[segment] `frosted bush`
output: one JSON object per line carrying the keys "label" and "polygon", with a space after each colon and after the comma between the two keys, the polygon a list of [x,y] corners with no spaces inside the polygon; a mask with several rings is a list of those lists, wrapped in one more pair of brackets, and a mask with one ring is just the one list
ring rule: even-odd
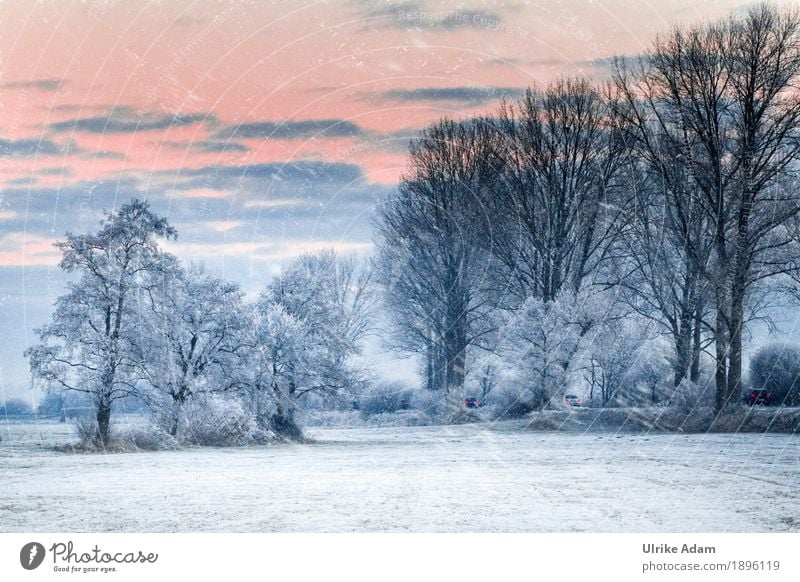
{"label": "frosted bush", "polygon": [[366,418],[373,415],[380,414],[392,413],[411,408],[412,396],[412,390],[405,384],[398,382],[386,382],[371,387],[362,395],[359,401],[359,407],[362,417]]}
{"label": "frosted bush", "polygon": [[411,408],[433,418],[444,418],[447,412],[444,392],[425,389],[412,390],[411,404]]}
{"label": "frosted bush", "polygon": [[139,426],[128,428],[119,435],[118,439],[122,445],[129,445],[133,448],[147,451],[170,450],[177,448],[178,444],[177,440],[159,427],[154,424],[149,424],[145,426]]}
{"label": "frosted bush", "polygon": [[688,415],[699,414],[702,409],[713,406],[714,391],[712,385],[700,385],[684,380],[674,391],[668,402],[669,407],[678,412]]}
{"label": "frosted bush", "polygon": [[487,396],[486,403],[492,409],[494,418],[514,418],[523,416],[535,410],[540,410],[547,404],[548,398],[547,390],[531,388],[518,384],[504,384],[494,388]]}
{"label": "frosted bush", "polygon": [[238,446],[247,444],[253,440],[253,434],[256,429],[255,417],[245,410],[239,401],[215,396],[199,399],[186,404],[181,412],[181,416],[178,430],[178,440],[184,443],[202,446]]}
{"label": "frosted bush", "polygon": [[74,418],[73,425],[74,429],[81,443],[85,445],[94,444],[98,438],[98,424],[96,418],[90,414],[87,414]]}

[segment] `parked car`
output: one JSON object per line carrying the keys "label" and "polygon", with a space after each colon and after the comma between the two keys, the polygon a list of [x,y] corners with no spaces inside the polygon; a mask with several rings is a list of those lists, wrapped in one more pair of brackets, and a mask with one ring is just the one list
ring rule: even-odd
{"label": "parked car", "polygon": [[760,405],[769,406],[772,401],[772,395],[767,389],[754,389],[744,395],[744,402],[751,406]]}
{"label": "parked car", "polygon": [[470,408],[477,408],[478,406],[478,402],[477,398],[473,397],[467,397],[464,399],[464,403],[465,407]]}
{"label": "parked car", "polygon": [[572,394],[567,394],[564,397],[564,402],[570,406],[577,407],[581,407],[582,403],[581,399],[577,396]]}

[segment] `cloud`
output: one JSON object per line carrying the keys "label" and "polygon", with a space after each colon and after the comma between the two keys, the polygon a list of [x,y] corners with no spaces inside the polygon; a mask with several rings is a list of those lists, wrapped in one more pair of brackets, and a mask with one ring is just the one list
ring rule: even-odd
{"label": "cloud", "polygon": [[635,66],[641,61],[646,59],[646,55],[639,53],[634,54],[609,56],[578,61],[575,65],[594,68],[603,75],[610,76],[614,67],[615,61],[619,60],[629,67]]}
{"label": "cloud", "polygon": [[262,241],[234,241],[218,243],[192,243],[168,242],[163,245],[166,250],[187,257],[203,259],[216,258],[221,256],[243,258],[251,260],[281,262],[292,259],[304,254],[331,249],[341,253],[348,253],[369,250],[373,245],[368,242],[354,242],[331,239],[319,240],[286,239],[275,241],[270,239]]}
{"label": "cloud", "polygon": [[51,266],[57,264],[60,259],[60,254],[53,244],[53,240],[48,237],[28,232],[11,232],[0,237],[0,267],[37,266]]}
{"label": "cloud", "polygon": [[197,188],[199,189],[194,189],[183,191],[179,194],[179,198],[196,199],[222,199],[231,197],[231,193],[224,190],[203,188]]}
{"label": "cloud", "polygon": [[63,146],[49,139],[21,139],[17,140],[0,138],[0,157],[25,158],[44,156],[54,156],[66,154],[71,149],[69,145]]}
{"label": "cloud", "polygon": [[130,110],[129,106],[117,106],[97,104],[62,104],[60,105],[47,106],[47,111],[50,113],[69,114],[86,114],[91,112],[104,113],[110,110]]}
{"label": "cloud", "polygon": [[368,93],[365,97],[394,101],[423,101],[446,102],[458,102],[464,104],[477,105],[502,99],[514,99],[524,94],[524,89],[517,87],[509,87],[491,86],[481,87],[457,86],[440,88],[430,87],[425,87],[409,89],[396,89],[375,93]]}
{"label": "cloud", "polygon": [[110,159],[123,160],[127,158],[124,153],[113,151],[109,151],[97,150],[95,151],[89,151],[83,152],[80,156],[81,159],[97,160],[98,159]]}
{"label": "cloud", "polygon": [[208,221],[204,223],[204,227],[205,226],[216,232],[226,232],[237,229],[245,223],[243,221],[231,220],[226,220],[224,221]]}
{"label": "cloud", "polygon": [[20,82],[13,82],[0,85],[0,88],[10,89],[14,90],[19,89],[32,89],[47,92],[55,92],[65,85],[66,81],[62,79],[42,79]]}
{"label": "cloud", "polygon": [[250,148],[243,144],[229,141],[222,142],[212,141],[205,141],[192,144],[192,149],[200,153],[246,153],[250,151]]}
{"label": "cloud", "polygon": [[440,10],[428,10],[421,3],[413,2],[405,2],[397,4],[391,4],[371,2],[363,2],[363,11],[367,17],[385,20],[386,25],[402,29],[426,29],[450,31],[466,28],[480,29],[497,28],[504,19],[496,12],[478,9]]}
{"label": "cloud", "polygon": [[125,159],[124,154],[112,151],[94,150],[90,151],[80,148],[75,141],[70,139],[62,144],[46,138],[25,138],[16,140],[0,138],[0,158],[6,157],[11,158],[34,158],[50,156],[76,156],[82,159]]}
{"label": "cloud", "polygon": [[163,177],[175,180],[174,188],[187,190],[201,188],[216,190],[237,190],[255,181],[259,187],[263,187],[264,183],[281,184],[290,184],[296,187],[301,186],[308,189],[336,184],[345,185],[363,180],[364,174],[360,166],[354,164],[317,161],[299,161],[290,163],[268,163],[244,165],[212,165],[194,169],[180,169],[176,173],[170,172],[164,173]]}
{"label": "cloud", "polygon": [[197,141],[165,141],[153,142],[154,147],[166,147],[174,150],[185,151],[192,151],[198,153],[246,153],[252,150],[247,146],[238,142],[228,141],[199,140]]}
{"label": "cloud", "polygon": [[273,199],[252,200],[248,200],[243,204],[244,208],[257,208],[268,209],[286,207],[290,207],[302,205],[304,201],[299,199],[290,199],[286,198],[278,199],[273,198]]}
{"label": "cloud", "polygon": [[265,121],[245,123],[226,127],[217,132],[216,137],[224,139],[264,139],[291,140],[315,138],[329,138],[356,137],[364,134],[364,130],[355,123],[340,119],[319,119],[317,120],[287,121]]}
{"label": "cloud", "polygon": [[114,133],[133,133],[149,131],[155,131],[204,123],[214,124],[217,120],[213,114],[173,114],[135,113],[127,108],[111,110],[107,115],[69,120],[53,123],[49,125],[50,130],[57,132],[82,132],[99,134]]}

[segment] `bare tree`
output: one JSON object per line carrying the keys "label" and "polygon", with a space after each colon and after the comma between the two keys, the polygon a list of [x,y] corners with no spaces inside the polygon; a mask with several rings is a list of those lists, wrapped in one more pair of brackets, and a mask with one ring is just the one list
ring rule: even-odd
{"label": "bare tree", "polygon": [[624,158],[621,154],[623,143],[610,115],[607,100],[585,79],[560,81],[547,87],[543,92],[528,90],[525,96],[516,106],[504,105],[494,123],[499,139],[500,157],[506,162],[496,187],[489,191],[486,205],[493,210],[493,228],[486,233],[491,237],[487,243],[496,259],[495,271],[501,275],[503,291],[518,304],[530,296],[552,301],[562,289],[578,292],[586,278],[597,273],[613,252],[614,244],[624,226],[623,216],[627,206],[617,180]]}
{"label": "bare tree", "polygon": [[704,276],[711,257],[712,241],[708,234],[708,216],[700,202],[690,169],[686,164],[686,149],[693,146],[686,141],[686,132],[675,133],[677,127],[665,127],[645,118],[638,109],[641,105],[633,95],[625,81],[617,77],[621,83],[620,100],[612,100],[612,109],[627,144],[628,164],[625,170],[625,183],[632,192],[628,227],[623,238],[625,251],[616,263],[617,276],[614,282],[623,288],[629,305],[638,313],[660,324],[672,339],[673,353],[671,359],[675,387],[688,375],[693,382],[698,381],[700,353],[703,347],[704,316],[709,304],[709,286]]}
{"label": "bare tree", "polygon": [[[746,303],[756,285],[766,278],[796,268],[787,249],[792,242],[784,228],[800,209],[796,195],[783,184],[797,158],[800,123],[800,97],[795,84],[800,76],[800,19],[795,11],[780,11],[766,4],[751,8],[745,16],[685,30],[677,28],[657,41],[640,66],[631,74],[618,66],[615,80],[625,103],[625,114],[637,131],[637,142],[668,187],[665,202],[673,213],[690,224],[701,224],[702,234],[692,239],[686,230],[687,247],[713,296],[714,320],[708,324],[713,332],[716,360],[716,405],[718,410],[737,400],[741,385],[742,338]],[[707,243],[712,248],[707,260],[702,254]],[[689,220],[697,208],[703,217]],[[681,172],[674,172],[675,163],[681,164]],[[666,165],[655,160],[661,155]]]}
{"label": "bare tree", "polygon": [[491,220],[481,202],[488,198],[487,190],[497,177],[500,162],[496,148],[492,144],[495,132],[481,119],[460,123],[443,120],[424,131],[419,139],[412,143],[410,154],[411,169],[401,182],[398,194],[388,200],[378,212],[376,265],[380,282],[384,285],[386,305],[390,308],[397,346],[412,353],[427,352],[429,379],[436,379],[433,387],[444,390],[452,409],[460,401],[465,379],[465,361],[467,349],[481,341],[494,328],[490,319],[492,286],[488,274],[491,256],[483,245],[481,235]]}
{"label": "bare tree", "polygon": [[730,290],[730,347],[727,389],[723,402],[736,401],[741,390],[742,368],[742,332],[745,321],[745,300],[751,286],[767,277],[793,270],[795,266],[782,251],[793,242],[785,232],[785,226],[800,210],[800,197],[794,191],[794,184],[787,185],[783,182],[800,151],[800,96],[798,92],[800,77],[800,14],[795,10],[780,11],[763,3],[751,9],[743,19],[731,19],[728,23],[733,41],[726,55],[731,74],[731,89],[736,128],[734,154],[738,167],[734,196],[730,197],[732,221],[730,250],[725,258],[728,265],[726,277]]}

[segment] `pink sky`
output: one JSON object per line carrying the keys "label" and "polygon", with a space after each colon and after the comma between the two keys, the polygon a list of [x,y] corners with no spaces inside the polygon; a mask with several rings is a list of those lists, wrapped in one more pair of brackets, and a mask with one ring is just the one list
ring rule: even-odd
{"label": "pink sky", "polygon": [[[603,67],[591,66],[594,59],[641,52],[670,21],[692,21],[724,14],[741,4],[733,1],[623,2],[619,1],[575,2],[448,3],[324,2],[124,2],[111,0],[107,2],[5,2],[0,5],[0,55],[2,59],[0,136],[7,139],[49,139],[63,146],[70,140],[80,154],[38,155],[31,159],[0,159],[0,181],[35,175],[44,167],[67,166],[72,181],[100,178],[131,170],[150,172],[168,168],[305,159],[342,160],[359,163],[373,182],[395,182],[405,161],[400,147],[381,148],[382,134],[414,130],[441,116],[488,111],[497,99],[480,102],[380,97],[385,91],[459,87],[491,92],[491,88],[520,88],[561,75],[602,75]],[[332,138],[306,136],[290,140],[256,138],[235,140],[251,151],[201,152],[189,146],[211,138],[214,128],[241,122],[307,120],[349,120],[371,135]],[[132,120],[180,114],[208,115],[207,122],[157,130],[102,134],[51,130],[52,123],[107,116],[112,107],[125,108],[118,117]],[[92,155],[97,151],[118,153],[115,158]],[[43,182],[60,184],[65,177],[48,177]]]}

